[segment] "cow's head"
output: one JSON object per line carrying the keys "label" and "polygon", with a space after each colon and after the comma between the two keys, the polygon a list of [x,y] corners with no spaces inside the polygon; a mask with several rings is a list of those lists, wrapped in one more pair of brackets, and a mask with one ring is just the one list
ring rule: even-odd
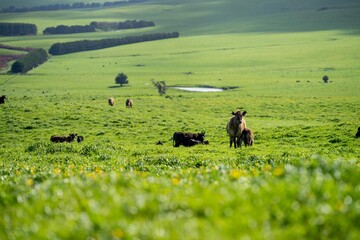
{"label": "cow's head", "polygon": [[196,140],[203,142],[205,138],[205,131],[201,131],[203,132],[197,134]]}
{"label": "cow's head", "polygon": [[241,113],[241,111],[239,110],[235,111],[237,112],[232,112],[232,115],[234,115],[240,125],[242,123],[242,119],[246,114],[247,112],[245,111]]}

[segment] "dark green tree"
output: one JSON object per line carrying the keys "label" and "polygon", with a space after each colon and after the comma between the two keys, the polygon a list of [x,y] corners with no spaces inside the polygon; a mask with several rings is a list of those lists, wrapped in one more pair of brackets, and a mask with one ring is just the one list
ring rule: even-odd
{"label": "dark green tree", "polygon": [[123,73],[119,73],[115,79],[115,82],[116,84],[120,84],[121,88],[123,84],[128,84],[128,79],[127,75]]}
{"label": "dark green tree", "polygon": [[329,78],[326,74],[324,77],[323,75],[323,79],[324,83],[328,83],[329,79]]}

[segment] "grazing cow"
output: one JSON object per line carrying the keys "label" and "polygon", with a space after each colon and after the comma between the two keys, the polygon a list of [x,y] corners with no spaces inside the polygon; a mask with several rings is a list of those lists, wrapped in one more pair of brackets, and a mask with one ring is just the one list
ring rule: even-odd
{"label": "grazing cow", "polygon": [[248,128],[246,128],[242,131],[241,136],[239,139],[238,144],[241,147],[242,142],[244,142],[245,147],[250,146],[252,146],[254,142],[254,135],[252,130]]}
{"label": "grazing cow", "polygon": [[108,99],[108,103],[110,106],[114,106],[115,104],[115,99],[114,98],[110,98]]}
{"label": "grazing cow", "polygon": [[357,138],[359,138],[360,136],[360,127],[359,127],[357,132],[355,136]]}
{"label": "grazing cow", "polygon": [[77,134],[75,134],[71,133],[73,134],[69,134],[69,136],[57,136],[55,135],[51,136],[50,140],[53,142],[59,143],[60,142],[70,142],[74,141],[75,138]]}
{"label": "grazing cow", "polygon": [[83,141],[84,141],[84,137],[82,136],[77,136],[77,142],[79,143]]}
{"label": "grazing cow", "polygon": [[191,133],[175,132],[173,135],[173,145],[174,147],[178,147],[181,145],[185,146],[187,147],[196,145],[195,142],[198,141],[203,144],[205,136],[205,132],[197,133]]}
{"label": "grazing cow", "polygon": [[245,111],[241,113],[239,110],[234,113],[233,111],[232,114],[233,115],[229,120],[226,127],[226,130],[229,136],[230,142],[230,148],[234,142],[234,148],[236,148],[239,141],[239,139],[241,136],[242,131],[246,128],[246,122],[244,118],[247,112]]}
{"label": "grazing cow", "polygon": [[125,105],[126,103],[126,108],[131,108],[133,105],[133,100],[131,99],[127,99]]}
{"label": "grazing cow", "polygon": [[0,104],[4,104],[5,102],[6,96],[4,95],[3,94],[0,98]]}

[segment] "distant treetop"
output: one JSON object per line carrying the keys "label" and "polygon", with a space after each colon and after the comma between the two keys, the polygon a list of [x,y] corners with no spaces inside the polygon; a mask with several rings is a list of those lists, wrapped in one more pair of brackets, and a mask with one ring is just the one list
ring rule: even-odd
{"label": "distant treetop", "polygon": [[66,10],[70,9],[89,8],[96,8],[107,7],[118,6],[123,4],[127,4],[138,3],[148,1],[146,0],[121,0],[119,1],[108,2],[102,3],[97,2],[89,3],[78,2],[71,4],[59,4],[43,5],[31,7],[20,7],[10,6],[6,8],[0,9],[0,13],[22,12],[37,11],[49,11]]}

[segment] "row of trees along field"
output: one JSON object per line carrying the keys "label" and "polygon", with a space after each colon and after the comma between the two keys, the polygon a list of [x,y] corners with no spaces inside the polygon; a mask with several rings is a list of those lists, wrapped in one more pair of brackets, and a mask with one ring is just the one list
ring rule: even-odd
{"label": "row of trees along field", "polygon": [[59,25],[55,27],[50,27],[46,28],[43,32],[44,35],[53,34],[69,34],[78,33],[91,32],[95,32],[96,29],[93,26],[89,25],[80,26],[82,25],[67,26],[63,25]]}
{"label": "row of trees along field", "polygon": [[83,40],[71,42],[61,43],[56,43],[51,46],[49,50],[49,54],[55,55],[59,55],[77,52],[84,51],[100,49],[129,44],[150,41],[165,39],[172,38],[179,38],[179,32],[173,32],[171,33],[157,33],[138,36],[130,36],[122,38],[114,38],[95,40]]}
{"label": "row of trees along field", "polygon": [[37,33],[37,27],[35,24],[21,23],[8,23],[2,22],[4,23],[0,23],[0,36],[12,36],[31,35],[36,35]]}
{"label": "row of trees along field", "polygon": [[31,51],[13,63],[11,70],[12,73],[25,73],[45,62],[47,61],[48,57],[46,50],[39,48],[41,49],[35,49]]}
{"label": "row of trees along field", "polygon": [[90,3],[78,2],[71,4],[57,4],[45,5],[30,7],[18,7],[10,6],[6,8],[0,9],[0,12],[5,13],[19,12],[40,11],[49,11],[66,10],[73,9],[92,8],[96,8],[107,7],[118,6],[123,4],[134,3],[138,3],[146,1],[147,0],[125,0],[121,1],[106,2],[102,3],[96,2]]}
{"label": "row of trees along field", "polygon": [[142,28],[155,26],[155,23],[151,21],[137,20],[126,20],[128,21],[120,22],[95,22],[95,21],[90,23],[90,26],[92,26],[95,28],[103,30],[119,29],[123,29]]}
{"label": "row of trees along field", "polygon": [[55,27],[47,27],[43,32],[44,35],[53,34],[71,34],[75,33],[94,32],[98,29],[105,30],[113,30],[124,29],[141,28],[155,26],[154,22],[141,20],[126,20],[128,21],[120,22],[91,22],[90,25],[83,25],[85,26],[77,25],[71,26],[59,25]]}

